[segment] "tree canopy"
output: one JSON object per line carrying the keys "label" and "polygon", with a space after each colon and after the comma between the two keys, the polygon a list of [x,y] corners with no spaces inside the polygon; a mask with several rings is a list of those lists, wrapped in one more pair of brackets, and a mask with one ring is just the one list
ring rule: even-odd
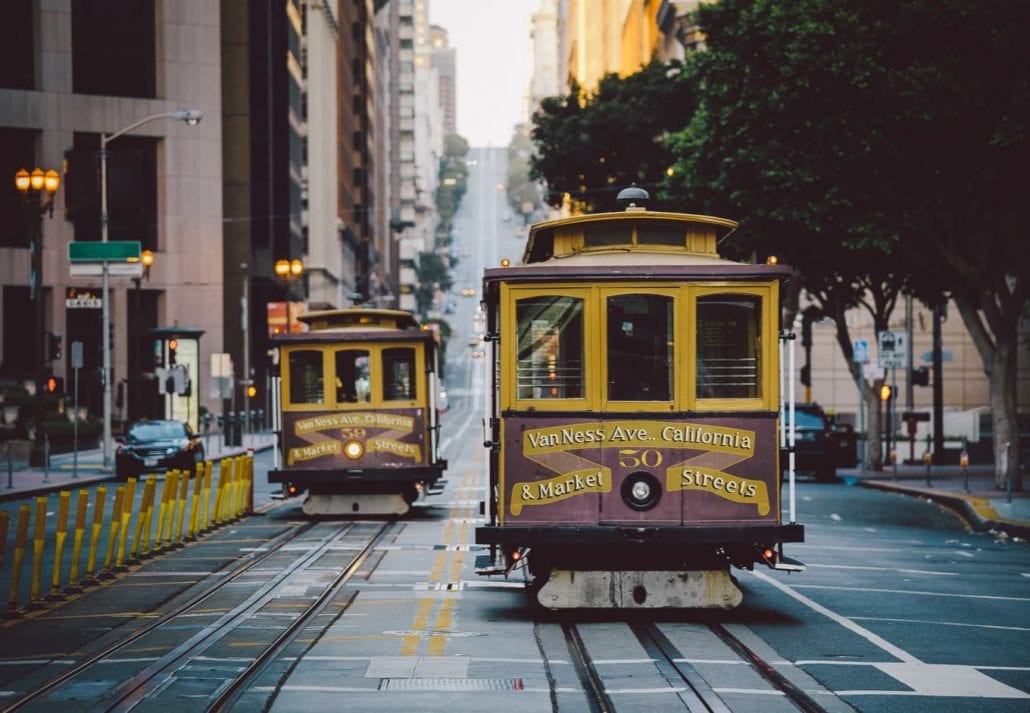
{"label": "tree canopy", "polygon": [[651,188],[656,187],[673,160],[671,150],[661,140],[667,132],[683,127],[695,109],[694,97],[679,63],[665,64],[654,62],[624,80],[611,73],[602,78],[596,91],[588,94],[575,85],[568,95],[545,99],[533,118],[532,138],[538,148],[531,161],[531,177],[544,180],[547,190],[545,200],[554,207],[561,206],[565,193],[589,211],[614,209],[617,192],[632,183]]}

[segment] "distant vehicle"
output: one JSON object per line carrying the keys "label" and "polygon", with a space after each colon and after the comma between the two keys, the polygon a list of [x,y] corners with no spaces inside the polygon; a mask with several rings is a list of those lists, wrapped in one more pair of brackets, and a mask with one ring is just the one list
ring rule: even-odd
{"label": "distant vehicle", "polygon": [[[857,463],[857,440],[853,427],[849,424],[838,424],[816,403],[796,404],[795,411],[795,470],[814,473],[818,481],[833,481],[837,468],[854,467]],[[781,457],[781,470],[788,468],[788,456],[784,453]]]}
{"label": "distant vehicle", "polygon": [[470,297],[476,295],[476,289],[471,287],[467,287],[462,289],[462,295]]}
{"label": "distant vehicle", "polygon": [[444,311],[446,314],[450,314],[454,313],[456,308],[456,304],[453,299],[448,299],[445,303]]}
{"label": "distant vehicle", "polygon": [[203,462],[205,457],[203,443],[198,435],[194,433],[185,422],[174,420],[145,420],[131,424],[125,435],[118,437],[119,444],[115,453],[115,477],[120,480],[170,469],[193,470],[197,463]]}
{"label": "distant vehicle", "polygon": [[407,311],[355,307],[306,313],[298,318],[310,327],[307,332],[281,335],[274,340],[280,356],[280,444],[283,466],[268,471],[268,483],[281,483],[284,494],[308,493],[302,509],[306,515],[348,517],[405,515],[414,501],[440,479],[447,465],[438,450],[438,333],[426,329]]}

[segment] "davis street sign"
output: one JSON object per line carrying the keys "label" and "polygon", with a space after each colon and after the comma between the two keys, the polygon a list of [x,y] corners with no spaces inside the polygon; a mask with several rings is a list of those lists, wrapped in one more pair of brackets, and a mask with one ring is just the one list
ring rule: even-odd
{"label": "davis street sign", "polygon": [[108,264],[108,274],[114,276],[142,277],[143,270],[141,245],[139,241],[76,241],[68,244],[68,252],[70,263],[70,275],[75,276],[101,276],[104,263]]}

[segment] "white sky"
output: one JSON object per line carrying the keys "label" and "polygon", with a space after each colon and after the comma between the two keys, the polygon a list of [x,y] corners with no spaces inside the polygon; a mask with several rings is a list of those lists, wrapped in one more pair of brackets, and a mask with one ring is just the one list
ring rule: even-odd
{"label": "white sky", "polygon": [[429,0],[429,22],[447,30],[449,45],[455,49],[457,65],[457,132],[468,140],[470,147],[507,146],[511,138],[514,125],[523,120],[524,99],[532,72],[531,41],[529,35],[530,17],[539,7],[539,0]]}

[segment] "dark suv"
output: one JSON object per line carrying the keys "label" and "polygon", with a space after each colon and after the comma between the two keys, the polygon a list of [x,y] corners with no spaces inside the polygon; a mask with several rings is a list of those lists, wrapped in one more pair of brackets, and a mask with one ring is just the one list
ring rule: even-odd
{"label": "dark suv", "polygon": [[119,443],[115,455],[115,467],[116,477],[122,480],[145,473],[160,472],[169,469],[194,470],[195,464],[204,461],[204,444],[185,422],[170,420],[146,420],[133,423],[123,437],[118,438]]}
{"label": "dark suv", "polygon": [[[856,435],[851,424],[838,424],[816,403],[796,404],[795,411],[796,426],[795,431],[795,471],[813,472],[819,481],[831,481],[835,476],[836,469],[842,467],[854,467],[857,463]],[[781,456],[781,470],[785,472],[788,465],[788,454],[784,452]]]}

